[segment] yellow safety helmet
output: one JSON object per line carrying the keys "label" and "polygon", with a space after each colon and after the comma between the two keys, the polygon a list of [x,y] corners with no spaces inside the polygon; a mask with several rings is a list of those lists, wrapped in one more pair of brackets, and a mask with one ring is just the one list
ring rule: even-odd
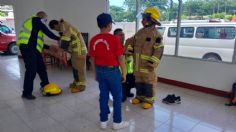
{"label": "yellow safety helmet", "polygon": [[50,83],[45,86],[44,87],[42,93],[44,96],[57,95],[61,94],[62,93],[62,89],[60,89],[58,85],[54,83]]}
{"label": "yellow safety helmet", "polygon": [[161,17],[159,9],[152,7],[148,7],[144,10],[144,14],[150,14],[152,19],[157,25],[161,25],[160,21],[160,17]]}

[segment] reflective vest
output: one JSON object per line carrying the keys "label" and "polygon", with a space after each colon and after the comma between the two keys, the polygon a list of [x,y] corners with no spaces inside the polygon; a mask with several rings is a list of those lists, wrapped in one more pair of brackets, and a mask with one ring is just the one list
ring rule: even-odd
{"label": "reflective vest", "polygon": [[[36,17],[37,16],[32,16],[29,18],[24,22],[19,34],[17,41],[17,44],[18,46],[23,45],[28,45],[31,34],[33,28],[32,23],[32,18]],[[44,42],[44,35],[42,31],[39,31],[38,33],[37,42],[36,49],[41,53],[43,48]]]}
{"label": "reflective vest", "polygon": [[130,56],[126,57],[126,64],[127,72],[128,74],[132,74],[133,72],[133,56]]}

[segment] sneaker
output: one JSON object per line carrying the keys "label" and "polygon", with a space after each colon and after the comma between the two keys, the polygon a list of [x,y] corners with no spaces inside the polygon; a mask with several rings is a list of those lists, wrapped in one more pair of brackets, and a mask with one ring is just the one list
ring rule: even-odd
{"label": "sneaker", "polygon": [[119,123],[113,123],[113,129],[116,130],[128,127],[129,126],[129,122],[125,121],[123,121]]}
{"label": "sneaker", "polygon": [[33,100],[37,98],[33,95],[23,95],[23,93],[21,97],[28,100]]}
{"label": "sneaker", "polygon": [[100,125],[101,130],[102,129],[106,129],[107,127],[107,125],[108,121],[104,121],[106,122],[101,122]]}
{"label": "sneaker", "polygon": [[163,99],[162,98],[162,102],[168,104],[175,103],[175,95],[174,94],[172,95],[167,95],[167,97]]}
{"label": "sneaker", "polygon": [[181,103],[181,99],[180,96],[178,96],[176,97],[174,93],[173,95],[169,95],[161,101],[164,103],[169,104],[180,104]]}
{"label": "sneaker", "polygon": [[179,96],[175,97],[175,104],[181,104],[181,98],[182,97]]}

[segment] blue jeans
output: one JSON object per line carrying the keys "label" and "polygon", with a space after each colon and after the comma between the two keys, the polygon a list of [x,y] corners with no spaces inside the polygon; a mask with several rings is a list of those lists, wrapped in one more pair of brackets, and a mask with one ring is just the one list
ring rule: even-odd
{"label": "blue jeans", "polygon": [[122,93],[121,76],[120,71],[118,67],[108,68],[109,67],[96,66],[96,73],[98,84],[99,82],[100,96],[99,100],[100,106],[100,121],[102,121],[103,122],[108,120],[108,115],[110,112],[108,104],[109,98],[109,93],[110,91],[113,97],[113,105],[114,111],[113,118],[113,122],[118,123],[120,123],[122,120],[121,113]]}

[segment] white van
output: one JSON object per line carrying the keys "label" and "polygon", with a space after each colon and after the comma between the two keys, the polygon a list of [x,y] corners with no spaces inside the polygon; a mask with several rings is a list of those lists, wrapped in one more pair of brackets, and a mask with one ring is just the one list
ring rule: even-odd
{"label": "white van", "polygon": [[[234,49],[235,41],[236,27],[236,23],[233,23],[229,22],[227,23],[181,23],[180,39],[178,55],[180,56],[196,58],[207,59],[218,61],[232,62],[232,58]],[[163,36],[165,48],[164,49],[164,54],[173,55],[174,55],[175,48],[176,34],[177,31],[176,24],[163,24],[162,26],[157,28],[158,30]]]}

